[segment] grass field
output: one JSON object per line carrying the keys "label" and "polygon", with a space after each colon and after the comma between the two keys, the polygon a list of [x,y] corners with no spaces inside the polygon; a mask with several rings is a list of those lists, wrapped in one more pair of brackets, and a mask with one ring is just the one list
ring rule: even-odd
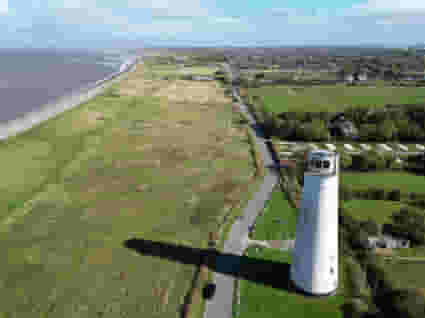
{"label": "grass field", "polygon": [[[272,197],[264,211],[264,215],[258,217],[256,221],[256,227],[255,234],[253,239],[260,240],[280,240],[291,239],[295,237],[297,211],[290,206],[285,194],[278,189],[273,192]],[[281,219],[282,223],[276,221]]]}
{"label": "grass field", "polygon": [[[286,289],[275,288],[256,282],[244,280],[240,281],[241,294],[240,305],[239,309],[241,318],[259,317],[265,318],[272,317],[292,317],[296,318],[307,317],[343,318],[343,314],[341,307],[346,300],[343,294],[344,286],[344,270],[340,266],[340,286],[341,294],[336,296],[320,298],[307,297]],[[285,285],[283,281],[287,279],[286,275],[287,269],[291,261],[291,257],[290,253],[272,249],[262,249],[256,252],[255,248],[250,248],[245,255],[262,260],[268,260],[282,263],[282,270],[281,274],[276,268],[275,280]]]}
{"label": "grass field", "polygon": [[414,175],[407,172],[369,172],[365,173],[349,172],[343,172],[341,175],[341,183],[346,185],[354,189],[364,189],[370,187],[377,187],[384,188],[389,190],[394,189],[399,189],[403,192],[410,192],[425,193],[425,181],[423,177]]}
{"label": "grass field", "polygon": [[224,215],[236,207],[250,190],[254,180],[254,166],[245,132],[235,124],[237,117],[232,111],[231,102],[216,83],[150,80],[148,74],[154,66],[138,65],[137,70],[126,79],[114,87],[115,94],[108,93],[42,124],[22,134],[0,143],[0,155],[2,159],[0,189],[0,250],[5,257],[0,274],[1,317],[177,317],[194,274],[195,267],[137,253],[124,247],[124,242],[131,238],[171,242],[196,247],[205,247],[209,230],[216,230]]}
{"label": "grass field", "polygon": [[214,75],[214,74],[218,69],[213,67],[203,66],[194,66],[190,67],[186,67],[181,70],[181,73],[183,74],[187,74],[206,75]]}
{"label": "grass field", "polygon": [[417,247],[398,249],[397,251],[397,255],[403,257],[418,257],[425,258],[425,246],[417,246]]}
{"label": "grass field", "polygon": [[168,76],[191,75],[213,75],[218,69],[214,67],[202,66],[191,66],[185,67],[181,65],[171,64],[165,64],[157,65],[148,62],[147,64],[150,68],[146,75],[148,75],[153,78]]}
{"label": "grass field", "polygon": [[383,106],[387,104],[425,103],[425,88],[395,87],[349,87],[342,85],[333,85],[331,86],[301,87],[279,86],[268,86],[249,89],[249,93],[252,97],[256,95],[262,97],[265,104],[269,110],[276,113],[292,111],[301,112],[311,112],[328,111],[332,112],[341,111],[348,106]]}
{"label": "grass field", "polygon": [[424,266],[425,266],[423,262],[411,262],[407,263],[403,262],[397,262],[391,263],[389,262],[384,265],[384,269],[391,275],[391,279],[395,281],[399,288],[418,288],[422,289],[425,288],[425,277],[423,274]]}
{"label": "grass field", "polygon": [[391,215],[394,213],[399,212],[404,205],[402,203],[389,201],[375,200],[352,200],[345,203],[344,206],[347,210],[347,212],[357,219],[360,220],[367,220],[370,218],[376,221],[378,224],[391,223]]}

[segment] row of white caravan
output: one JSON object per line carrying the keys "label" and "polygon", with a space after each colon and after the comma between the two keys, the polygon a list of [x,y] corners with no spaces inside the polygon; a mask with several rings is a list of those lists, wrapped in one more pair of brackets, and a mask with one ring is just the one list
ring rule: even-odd
{"label": "row of white caravan", "polygon": [[[279,145],[288,147],[293,149],[287,151],[279,152],[280,155],[285,156],[291,156],[295,152],[307,148],[313,150],[317,150],[321,149],[333,151],[337,149],[335,145],[330,143],[321,145],[319,146],[313,143],[282,142],[276,143]],[[378,144],[375,144],[375,149],[379,151],[391,151],[401,153],[405,152],[409,152],[409,148],[407,146],[400,144],[393,145],[390,147],[389,145],[382,143]],[[359,152],[371,150],[373,149],[373,146],[369,144],[361,144],[354,146],[350,144],[343,144],[344,150],[348,152]],[[410,149],[410,152],[421,152],[425,151],[425,146],[420,144],[415,144],[415,149]]]}

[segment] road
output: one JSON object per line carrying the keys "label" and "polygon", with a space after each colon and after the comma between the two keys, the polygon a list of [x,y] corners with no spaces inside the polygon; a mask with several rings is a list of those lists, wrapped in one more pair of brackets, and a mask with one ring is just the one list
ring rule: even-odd
{"label": "road", "polygon": [[[250,226],[253,225],[257,216],[263,209],[270,196],[273,189],[279,179],[278,174],[275,170],[270,169],[265,177],[260,189],[248,203],[241,219],[236,221],[233,226],[225,243],[223,252],[237,255],[241,255],[246,247],[249,229]],[[228,318],[232,317],[232,309],[234,286],[234,277],[219,273],[215,273],[216,292],[214,298],[207,303],[204,318]],[[263,157],[265,167],[270,167],[276,165],[272,155],[264,141],[264,136],[261,130],[256,125],[256,121],[243,103],[235,88],[232,93],[239,100],[238,104],[241,111],[247,115],[250,124],[253,128],[256,134],[256,142]],[[231,70],[227,64],[226,70]]]}

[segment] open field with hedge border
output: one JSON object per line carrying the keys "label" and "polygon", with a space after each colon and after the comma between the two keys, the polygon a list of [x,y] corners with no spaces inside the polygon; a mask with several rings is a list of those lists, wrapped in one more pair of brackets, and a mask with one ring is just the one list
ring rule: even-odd
{"label": "open field with hedge border", "polygon": [[372,187],[375,188],[381,188],[388,190],[400,189],[402,193],[410,192],[425,193],[425,180],[423,176],[419,176],[406,172],[385,171],[381,172],[342,172],[340,175],[341,179],[340,182],[345,185],[353,189],[364,189]]}
{"label": "open field with hedge border", "polygon": [[378,200],[362,200],[357,199],[344,202],[344,206],[349,214],[358,220],[367,220],[370,218],[377,222],[378,224],[391,223],[391,215],[400,211],[401,208],[405,206],[405,204],[398,202]]}
{"label": "open field with hedge border", "polygon": [[281,85],[277,86],[266,86],[258,88],[249,88],[249,95],[261,97],[269,111],[274,113],[289,112],[317,112],[321,111],[336,112],[342,111],[349,106],[372,106],[381,107],[387,104],[412,104],[425,102],[425,88],[419,87],[352,87],[341,84],[336,85],[327,85],[308,87],[302,87]]}
{"label": "open field with hedge border", "polygon": [[423,274],[424,267],[425,265],[425,261],[419,262],[403,262],[396,261],[392,262],[386,262],[384,266],[384,270],[388,272],[391,278],[395,283],[398,288],[416,288],[425,289],[425,277]]}

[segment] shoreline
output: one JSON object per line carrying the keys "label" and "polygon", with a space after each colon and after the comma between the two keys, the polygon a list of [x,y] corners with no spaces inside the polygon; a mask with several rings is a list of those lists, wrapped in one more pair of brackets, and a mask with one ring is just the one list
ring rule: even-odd
{"label": "shoreline", "polygon": [[111,74],[104,78],[93,83],[89,84],[40,107],[39,109],[29,112],[18,118],[0,124],[0,141],[4,141],[11,137],[18,135],[44,122],[61,114],[66,111],[74,108],[88,101],[102,93],[113,84],[121,80],[131,72],[134,71],[137,65],[141,60],[140,56],[133,59],[125,61],[122,65],[120,70]]}

